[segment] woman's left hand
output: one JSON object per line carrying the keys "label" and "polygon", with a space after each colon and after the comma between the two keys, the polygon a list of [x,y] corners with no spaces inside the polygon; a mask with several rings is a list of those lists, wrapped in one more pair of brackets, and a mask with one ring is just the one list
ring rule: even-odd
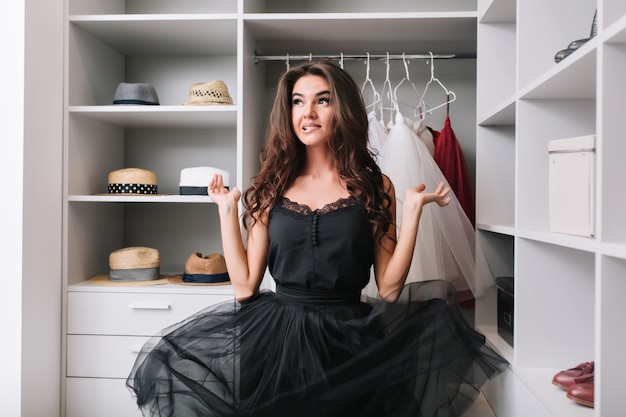
{"label": "woman's left hand", "polygon": [[405,191],[405,201],[403,202],[403,206],[409,205],[413,205],[413,207],[418,208],[425,206],[427,204],[434,202],[441,207],[447,206],[451,200],[449,194],[451,190],[450,187],[446,187],[444,182],[440,182],[434,192],[425,192],[426,187],[424,183]]}

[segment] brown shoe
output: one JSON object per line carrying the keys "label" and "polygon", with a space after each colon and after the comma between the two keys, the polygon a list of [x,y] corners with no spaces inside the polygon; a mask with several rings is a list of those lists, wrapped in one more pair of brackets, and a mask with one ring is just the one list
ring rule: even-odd
{"label": "brown shoe", "polygon": [[569,388],[567,392],[567,398],[568,398],[582,405],[589,407],[594,407],[594,376],[595,375],[591,374],[585,377],[578,378],[576,383]]}
{"label": "brown shoe", "polygon": [[568,390],[571,386],[575,384],[575,379],[586,376],[593,373],[594,369],[594,361],[582,363],[573,368],[561,371],[554,375],[552,383],[558,387],[564,390]]}

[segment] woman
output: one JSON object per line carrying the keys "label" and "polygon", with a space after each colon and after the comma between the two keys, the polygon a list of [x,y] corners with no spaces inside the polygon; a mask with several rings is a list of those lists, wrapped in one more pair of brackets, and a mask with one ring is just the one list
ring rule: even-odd
{"label": "woman", "polygon": [[[128,380],[145,415],[174,416],[458,416],[472,403],[482,382],[498,372],[505,362],[485,345],[485,339],[463,320],[451,285],[439,280],[405,285],[423,207],[431,202],[443,207],[450,203],[449,188],[442,183],[432,192],[419,185],[404,192],[401,230],[396,237],[394,186],[380,171],[367,147],[367,116],[358,86],[342,69],[328,62],[312,62],[293,68],[282,76],[273,108],[260,172],[243,195],[246,244],[240,231],[237,205],[242,193],[235,188],[228,192],[218,174],[209,182],[209,194],[218,207],[224,254],[237,302],[206,309],[167,331],[165,336],[143,350]],[[373,306],[359,301],[361,289],[368,283],[372,265],[382,301]],[[267,266],[276,282],[276,293],[258,290]]]}

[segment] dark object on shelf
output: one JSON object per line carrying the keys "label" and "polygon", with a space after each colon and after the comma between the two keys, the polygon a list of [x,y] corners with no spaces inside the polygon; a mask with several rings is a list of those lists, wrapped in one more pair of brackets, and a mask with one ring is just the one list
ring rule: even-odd
{"label": "dark object on shelf", "polygon": [[156,90],[152,85],[145,83],[120,83],[117,88],[114,96],[113,103],[115,105],[159,105],[159,99]]}
{"label": "dark object on shelf", "polygon": [[554,58],[555,62],[558,63],[571,54],[575,50],[565,49],[557,52]]}
{"label": "dark object on shelf", "polygon": [[582,382],[581,378],[586,379],[589,375],[593,375],[595,366],[594,361],[587,362],[581,363],[574,367],[559,372],[554,375],[552,382],[554,385],[564,390],[568,390],[572,386],[579,382]]}
{"label": "dark object on shelf", "polygon": [[597,34],[597,10],[596,8],[594,15],[591,28],[590,37],[595,37]]}
{"label": "dark object on shelf", "polygon": [[581,39],[573,41],[568,45],[567,49],[573,51],[577,50],[578,49],[583,45],[588,42],[591,38],[583,38],[585,39]]}
{"label": "dark object on shelf", "polygon": [[573,52],[578,49],[592,38],[596,36],[597,32],[597,8],[596,10],[593,19],[590,33],[590,37],[581,39],[575,40],[570,43],[566,49],[561,50],[556,53],[554,59],[557,64]]}
{"label": "dark object on shelf", "polygon": [[497,323],[498,333],[507,343],[513,347],[514,343],[513,339],[514,319],[514,277],[496,277],[497,297],[497,306],[498,314]]}

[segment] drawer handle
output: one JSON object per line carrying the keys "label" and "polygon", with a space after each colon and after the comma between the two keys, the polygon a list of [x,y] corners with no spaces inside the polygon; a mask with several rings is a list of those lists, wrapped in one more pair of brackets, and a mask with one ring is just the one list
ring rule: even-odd
{"label": "drawer handle", "polygon": [[172,306],[168,303],[132,303],[129,307],[134,310],[169,310]]}

